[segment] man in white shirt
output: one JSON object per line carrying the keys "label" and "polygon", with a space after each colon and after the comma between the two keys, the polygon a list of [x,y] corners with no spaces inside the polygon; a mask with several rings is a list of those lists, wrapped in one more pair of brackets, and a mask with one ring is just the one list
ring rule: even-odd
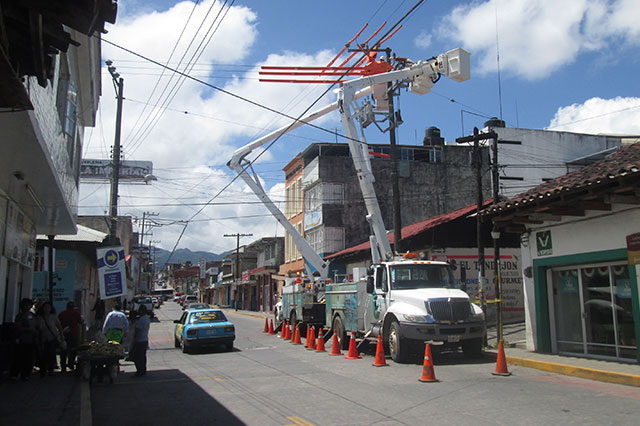
{"label": "man in white shirt", "polygon": [[105,319],[102,331],[105,335],[108,341],[115,341],[122,344],[123,337],[127,335],[129,326],[129,322],[125,314],[121,311],[121,307],[118,301],[113,307],[113,311],[109,313]]}

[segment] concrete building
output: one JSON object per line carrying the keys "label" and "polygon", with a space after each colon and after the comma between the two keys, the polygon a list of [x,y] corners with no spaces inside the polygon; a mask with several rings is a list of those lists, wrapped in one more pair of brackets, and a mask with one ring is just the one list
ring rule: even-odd
{"label": "concrete building", "polygon": [[273,312],[275,303],[279,300],[278,293],[278,287],[275,275],[284,260],[284,237],[266,237],[249,244],[248,249],[257,253],[257,257],[256,268],[247,271],[248,275],[255,278],[251,285],[251,300],[250,307],[254,306],[253,299],[255,296],[255,310],[263,312]]}
{"label": "concrete building", "polygon": [[[485,123],[485,130],[494,130],[498,135],[498,162],[500,166],[500,194],[508,198],[526,191],[533,187],[594,162],[615,151],[627,141],[634,138],[615,135],[597,135],[558,131],[515,128],[506,128],[503,121],[494,118]],[[486,140],[485,145],[491,142]]]}
{"label": "concrete building", "polygon": [[[79,166],[85,127],[94,126],[101,89],[100,39],[95,33],[104,31],[105,21],[115,23],[117,4],[112,0],[101,0],[94,2],[71,2],[53,0],[49,2],[4,2],[0,13],[0,126],[2,133],[0,164],[0,241],[4,242],[0,259],[0,316],[4,322],[13,321],[20,298],[32,296],[33,265],[37,234],[54,235],[75,233],[78,200]],[[24,16],[32,17],[25,25]]]}
{"label": "concrete building", "polygon": [[[304,236],[314,249],[322,256],[337,252],[367,240],[370,232],[366,217],[366,211],[356,173],[346,144],[327,143],[314,143],[300,154],[298,162],[302,168],[302,179],[295,182],[303,189],[304,203],[302,207]],[[402,209],[402,224],[409,224],[448,212],[467,205],[470,199],[475,199],[474,171],[471,165],[471,148],[466,146],[444,145],[443,140],[429,142],[427,146],[398,145],[399,159],[398,166],[400,194]],[[392,209],[392,185],[390,180],[391,164],[389,160],[389,145],[369,145],[372,156],[372,166],[376,180],[375,188],[385,224],[388,229],[393,228]],[[486,198],[489,194],[490,182],[488,174],[484,172],[483,185]],[[288,191],[286,204],[296,206],[300,215],[300,207]],[[488,165],[488,150],[482,149],[483,164]]]}
{"label": "concrete building", "polygon": [[623,148],[601,160],[538,186],[524,193],[484,210],[480,215],[498,229],[518,235],[520,239],[525,298],[527,349],[548,353],[640,363],[640,300],[639,296],[640,254],[640,142]]}

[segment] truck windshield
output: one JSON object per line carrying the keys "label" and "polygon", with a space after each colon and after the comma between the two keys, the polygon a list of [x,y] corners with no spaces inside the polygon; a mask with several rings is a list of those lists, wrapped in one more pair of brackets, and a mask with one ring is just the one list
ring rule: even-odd
{"label": "truck windshield", "polygon": [[446,265],[420,264],[411,264],[409,265],[394,265],[390,267],[391,277],[391,288],[396,290],[401,289],[440,288],[453,288],[454,280],[450,268]]}

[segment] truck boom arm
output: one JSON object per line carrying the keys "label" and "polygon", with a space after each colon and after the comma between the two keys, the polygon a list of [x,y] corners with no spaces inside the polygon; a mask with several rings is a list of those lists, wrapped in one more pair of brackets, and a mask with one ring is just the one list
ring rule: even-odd
{"label": "truck boom arm", "polygon": [[461,49],[455,49],[428,60],[416,63],[402,69],[359,78],[344,83],[339,90],[338,101],[305,116],[293,123],[283,127],[236,150],[227,166],[236,172],[254,192],[278,221],[292,236],[297,247],[306,261],[320,273],[321,278],[326,279],[328,275],[328,265],[314,250],[267,195],[253,169],[254,179],[246,172],[252,165],[245,157],[261,146],[309,122],[338,109],[345,131],[368,213],[367,218],[374,234],[370,238],[374,264],[391,258],[393,254],[387,236],[382,216],[373,185],[374,181],[366,142],[358,136],[355,121],[361,111],[356,107],[354,112],[351,107],[356,100],[373,92],[375,86],[398,80],[408,80],[410,90],[418,94],[427,94],[441,73],[458,82],[469,80],[469,53]]}

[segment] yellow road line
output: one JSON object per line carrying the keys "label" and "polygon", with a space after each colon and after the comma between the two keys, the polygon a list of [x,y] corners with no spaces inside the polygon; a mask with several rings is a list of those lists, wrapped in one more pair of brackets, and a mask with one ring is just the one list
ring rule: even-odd
{"label": "yellow road line", "polygon": [[297,417],[287,417],[287,419],[295,423],[293,424],[295,425],[284,425],[287,426],[316,426],[311,423],[301,418]]}

